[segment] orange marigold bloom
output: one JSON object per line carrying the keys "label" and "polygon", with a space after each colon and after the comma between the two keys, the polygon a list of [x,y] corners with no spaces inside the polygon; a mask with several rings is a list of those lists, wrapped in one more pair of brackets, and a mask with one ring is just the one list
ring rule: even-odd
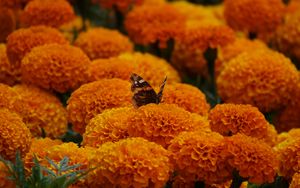
{"label": "orange marigold bloom", "polygon": [[300,60],[300,8],[299,11],[286,17],[284,24],[278,27],[273,41],[278,49],[279,50],[289,56],[294,57],[298,60]]}
{"label": "orange marigold bloom", "polygon": [[284,10],[285,6],[281,0],[238,0],[240,1],[232,0],[226,0],[224,3],[224,15],[227,22],[232,28],[238,30],[256,33],[272,32],[282,21],[284,14]]}
{"label": "orange marigold bloom", "polygon": [[13,10],[9,9],[10,8],[5,8],[0,6],[0,13],[1,11],[0,18],[0,42],[5,42],[8,35],[16,29],[16,19]]}
{"label": "orange marigold bloom", "polygon": [[167,150],[171,152],[171,157],[172,161],[175,165],[176,171],[187,181],[203,181],[207,184],[220,183],[227,181],[231,178],[231,169],[226,162],[226,158],[221,154],[224,149],[225,145],[224,146],[223,138],[220,134],[211,132],[212,133],[194,132],[183,132],[173,139]]}
{"label": "orange marigold bloom", "polygon": [[258,50],[254,52],[245,52],[233,59],[226,65],[217,79],[217,84],[218,92],[224,102],[235,103],[250,104],[259,108],[260,111],[267,112],[279,109],[287,104],[291,97],[291,93],[299,81],[298,73],[296,67],[292,64],[290,60],[283,55],[277,52],[269,50]]}
{"label": "orange marigold bloom", "polygon": [[236,38],[234,42],[230,43],[227,45],[220,48],[218,52],[218,56],[216,61],[215,64],[215,68],[216,76],[218,76],[226,64],[227,63],[232,59],[236,57],[240,54],[244,52],[251,52],[255,50],[266,49],[267,49],[267,45],[261,41],[257,39],[256,40],[252,40],[245,38]]}
{"label": "orange marigold bloom", "polygon": [[8,85],[2,84],[0,82],[0,108],[6,108],[12,111],[17,113],[22,116],[25,114],[23,110],[24,107],[22,101],[21,103],[21,98],[16,91],[15,91],[10,87]]}
{"label": "orange marigold bloom", "polygon": [[68,101],[67,109],[69,122],[72,122],[74,130],[82,134],[85,132],[85,128],[91,119],[98,114],[102,113],[105,109],[109,109],[118,107],[131,106],[131,101],[132,93],[130,89],[130,83],[126,81],[118,79],[102,79],[104,80],[97,81],[82,85],[80,88],[73,92],[71,96]]}
{"label": "orange marigold bloom", "polygon": [[278,146],[281,147],[280,144],[286,142],[286,143],[292,140],[297,139],[300,137],[300,129],[298,128],[294,128],[292,129],[288,132],[283,132],[278,135],[277,142]]}
{"label": "orange marigold bloom", "polygon": [[102,28],[93,28],[85,32],[80,33],[74,44],[76,46],[80,47],[92,60],[100,58],[107,58],[117,56],[122,53],[126,52],[130,52],[133,51],[133,45],[128,38],[119,32],[119,31]]}
{"label": "orange marigold bloom", "polygon": [[292,180],[289,186],[289,188],[299,188],[300,186],[300,172],[298,172],[294,174],[292,178]]}
{"label": "orange marigold bloom", "polygon": [[293,14],[299,11],[300,9],[300,1],[298,0],[289,0],[289,2],[286,8],[286,16],[288,16]]}
{"label": "orange marigold bloom", "polygon": [[0,155],[6,159],[10,160],[14,160],[16,155],[17,150],[19,150],[23,157],[28,151],[29,151],[31,142],[31,135],[30,131],[26,126],[19,115],[4,108],[0,108],[0,137],[1,141],[0,150]]}
{"label": "orange marigold bloom", "polygon": [[[37,143],[50,142],[51,146],[48,146],[42,147],[36,144],[33,147],[29,153],[27,153],[25,160],[25,167],[26,169],[30,169],[29,172],[31,172],[31,167],[33,166],[33,162],[34,156],[36,156],[41,165],[51,169],[54,170],[53,168],[46,159],[47,158],[51,159],[56,164],[60,161],[65,157],[69,157],[69,165],[81,164],[81,166],[75,169],[78,170],[88,170],[89,168],[89,163],[90,165],[89,159],[92,158],[92,157],[94,153],[94,149],[88,148],[80,148],[74,143],[62,143],[62,144],[58,141],[53,141],[39,140],[41,141],[37,141]],[[75,184],[78,185],[86,184],[86,179],[81,179]],[[68,171],[64,172],[68,174]]]}
{"label": "orange marigold bloom", "polygon": [[225,136],[231,136],[239,133],[243,134],[260,139],[266,138],[268,131],[268,126],[271,126],[265,118],[263,114],[257,108],[250,105],[236,104],[219,104],[214,107],[209,113],[209,117],[211,129]]}
{"label": "orange marigold bloom", "polygon": [[165,185],[169,178],[173,169],[169,159],[169,153],[161,146],[155,143],[146,140],[142,138],[127,138],[114,143],[110,142],[105,143],[98,149],[97,149],[93,159],[91,160],[91,164],[97,168],[89,174],[89,183],[95,187],[109,188],[114,187],[134,187],[132,188],[147,187],[151,188],[158,187],[162,187]]}
{"label": "orange marigold bloom", "polygon": [[134,109],[129,115],[127,122],[128,132],[129,136],[134,137],[142,137],[166,147],[170,144],[170,141],[180,133],[184,131],[209,130],[209,127],[207,119],[199,115],[190,113],[181,108],[176,105],[166,104],[158,104],[160,105],[152,104],[147,104],[149,105],[142,106],[137,109]]}
{"label": "orange marigold bloom", "polygon": [[167,84],[163,93],[163,102],[169,104],[175,104],[181,107],[190,112],[195,113],[202,115],[207,115],[210,108],[210,106],[207,102],[205,96],[198,88],[188,84],[176,83],[175,83],[171,85]]}
{"label": "orange marigold bloom", "polygon": [[20,79],[19,77],[20,72],[19,68],[16,67],[11,64],[10,63],[6,53],[6,45],[4,44],[0,44],[0,83],[3,83],[9,85],[14,85]]}
{"label": "orange marigold bloom", "polygon": [[106,142],[115,142],[128,137],[128,133],[126,123],[128,116],[129,113],[131,112],[132,108],[126,107],[123,107],[119,108],[115,108],[106,110],[92,118],[87,125],[85,133],[83,135],[83,145],[97,148],[101,145]]}
{"label": "orange marigold bloom", "polygon": [[11,175],[7,168],[5,164],[1,161],[0,164],[0,187],[7,188],[15,188],[16,186],[14,182],[11,180],[7,178],[11,176]]}
{"label": "orange marigold bloom", "polygon": [[82,84],[86,81],[86,76],[85,72],[90,62],[89,58],[78,48],[73,46],[68,45],[52,44],[45,45],[36,47],[29,53],[23,58],[21,66],[22,77],[22,81],[36,85],[42,88],[50,90],[54,90],[62,93],[67,91],[76,89]]}
{"label": "orange marigold bloom", "polygon": [[[299,137],[298,137],[291,137],[280,143],[275,147],[277,154],[277,156],[280,162],[279,169],[279,175],[283,176],[289,179],[293,178],[292,177],[295,173],[300,171],[300,163],[299,159],[300,155],[299,151],[300,149],[300,141]],[[299,136],[299,132],[298,135]]]}
{"label": "orange marigold bloom", "polygon": [[148,82],[153,86],[160,86],[164,78],[167,76],[168,79],[167,82],[169,84],[180,82],[181,80],[177,71],[167,62],[163,59],[147,53],[143,54],[138,52],[136,53],[131,54],[129,53],[121,54],[118,58],[127,62],[131,62],[136,65],[135,66],[135,73],[139,74],[140,75]]}
{"label": "orange marigold bloom", "polygon": [[158,42],[160,48],[165,48],[167,41],[173,39],[179,35],[181,35],[183,31],[184,23],[185,19],[183,15],[173,7],[169,5],[165,4],[159,4],[161,5],[149,6],[142,6],[136,7],[131,11],[127,14],[125,21],[125,26],[128,33],[130,37],[135,43],[143,45],[153,44]]}
{"label": "orange marigold bloom", "polygon": [[22,21],[26,26],[39,25],[45,25],[54,27],[58,27],[74,19],[75,18],[75,14],[73,9],[69,2],[65,0],[58,0],[54,4],[52,0],[34,0],[29,2],[26,6],[22,15]]}
{"label": "orange marigold bloom", "polygon": [[26,116],[22,118],[26,124],[30,129],[33,136],[42,136],[42,128],[45,132],[47,137],[58,138],[64,134],[67,130],[67,116],[66,111],[57,97],[48,92],[33,86],[23,84],[21,85],[17,85],[12,88],[21,96],[21,101],[24,105],[23,111],[24,109]]}
{"label": "orange marigold bloom", "polygon": [[7,54],[9,59],[12,64],[16,64],[19,65],[24,56],[31,51],[32,48],[46,44],[56,43],[59,44],[68,44],[68,42],[61,33],[57,30],[56,29],[44,26],[35,26],[23,29],[19,29],[10,34],[7,39]]}
{"label": "orange marigold bloom", "polygon": [[231,137],[226,137],[224,143],[226,147],[224,155],[228,157],[227,160],[232,167],[239,172],[239,175],[244,178],[249,178],[249,182],[256,183],[256,184],[271,183],[273,182],[277,171],[278,166],[278,162],[276,158],[276,154],[269,145],[263,143],[256,138],[252,138],[242,134],[238,134]]}

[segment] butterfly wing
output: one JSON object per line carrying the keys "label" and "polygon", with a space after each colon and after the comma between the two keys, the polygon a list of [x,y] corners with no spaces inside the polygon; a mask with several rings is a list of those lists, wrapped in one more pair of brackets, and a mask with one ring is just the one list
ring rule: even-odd
{"label": "butterfly wing", "polygon": [[163,94],[164,87],[166,83],[167,79],[167,78],[166,76],[160,87],[160,89],[157,95],[157,104],[161,102]]}
{"label": "butterfly wing", "polygon": [[157,103],[157,95],[153,88],[151,87],[149,83],[144,80],[143,78],[136,74],[132,74],[130,78],[131,84],[131,89],[134,94],[132,98],[134,106],[137,107],[138,107],[151,103]]}

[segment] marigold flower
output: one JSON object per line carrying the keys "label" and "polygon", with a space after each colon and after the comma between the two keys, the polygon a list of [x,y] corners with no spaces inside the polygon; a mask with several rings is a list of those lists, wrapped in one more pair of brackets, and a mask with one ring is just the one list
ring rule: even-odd
{"label": "marigold flower", "polygon": [[26,26],[39,25],[45,25],[54,27],[58,27],[74,19],[75,18],[75,14],[73,9],[69,2],[65,0],[58,0],[54,4],[52,0],[34,0],[29,2],[26,6],[22,15],[22,23],[26,25]]}
{"label": "marigold flower", "polygon": [[0,42],[5,42],[8,35],[16,29],[16,19],[13,10],[9,9],[10,8],[5,8],[0,6],[0,13],[1,11],[0,18],[0,23],[1,21],[0,30]]}
{"label": "marigold flower", "polygon": [[24,115],[23,109],[24,107],[22,103],[21,102],[21,98],[16,91],[15,91],[10,87],[8,85],[2,84],[0,82],[0,108],[5,108],[9,109],[9,110],[17,113],[22,116]]}
{"label": "marigold flower", "polygon": [[68,45],[50,44],[45,45],[36,47],[29,53],[23,58],[21,66],[22,77],[22,81],[36,85],[42,88],[50,90],[54,90],[61,93],[78,88],[82,84],[86,81],[86,76],[85,72],[90,62],[89,58],[78,48],[73,46]]}
{"label": "marigold flower", "polygon": [[277,145],[279,145],[275,147],[283,147],[279,144],[286,142],[288,142],[292,140],[297,139],[300,137],[300,129],[298,128],[294,128],[292,129],[288,132],[283,132],[279,134],[277,140]]}
{"label": "marigold flower", "polygon": [[158,104],[160,105],[152,104],[147,104],[149,105],[142,106],[137,109],[134,109],[129,115],[127,122],[128,132],[129,136],[134,137],[142,137],[166,147],[170,144],[170,141],[180,133],[184,131],[206,130],[210,130],[207,119],[199,115],[190,113],[181,108],[176,105],[168,104]]}
{"label": "marigold flower", "polygon": [[35,26],[31,27],[22,29],[19,29],[10,34],[7,39],[7,54],[9,59],[12,64],[20,65],[21,61],[26,54],[30,52],[32,48],[46,44],[56,43],[59,44],[68,44],[67,40],[64,37],[59,31],[53,28],[48,27],[44,26]]}
{"label": "marigold flower", "polygon": [[210,108],[210,106],[207,102],[204,94],[197,88],[191,85],[187,84],[177,83],[175,83],[171,85],[167,84],[163,93],[163,102],[169,104],[175,104],[181,107],[190,112],[195,113],[202,115],[207,115]]}
{"label": "marigold flower", "polygon": [[1,138],[0,152],[1,156],[9,160],[14,160],[16,155],[16,151],[20,151],[21,155],[23,156],[29,151],[31,142],[31,134],[29,130],[24,123],[19,115],[4,108],[0,108],[0,140]]}
{"label": "marigold flower", "polygon": [[294,174],[300,170],[299,152],[298,152],[300,148],[300,141],[299,137],[293,137],[295,138],[287,139],[283,142],[282,142],[275,147],[277,155],[277,159],[278,158],[280,162],[279,167],[279,175],[283,176],[289,179],[291,179]]}
{"label": "marigold flower", "polygon": [[177,71],[167,62],[163,59],[147,53],[143,54],[138,52],[136,53],[131,54],[129,53],[121,54],[118,58],[127,62],[131,62],[131,63],[135,64],[135,73],[142,76],[143,78],[153,86],[160,86],[164,78],[167,76],[168,79],[167,82],[169,84],[180,82],[181,80]]}
{"label": "marigold flower", "polygon": [[215,64],[215,70],[216,76],[218,76],[224,67],[226,63],[227,63],[232,59],[236,57],[240,54],[244,52],[251,52],[257,50],[263,49],[267,49],[267,45],[261,41],[257,39],[255,40],[250,40],[246,38],[236,38],[234,42],[230,43],[227,45],[220,48],[218,52],[218,56],[216,61]]}
{"label": "marigold flower", "polygon": [[227,160],[232,167],[239,172],[239,175],[244,178],[249,178],[249,182],[258,184],[269,183],[273,183],[277,170],[278,166],[278,162],[276,158],[276,154],[275,153],[270,146],[262,142],[255,138],[252,138],[242,134],[238,134],[231,137],[226,137],[224,143],[226,147],[224,155],[228,157]]}
{"label": "marigold flower", "polygon": [[19,68],[16,67],[11,64],[10,63],[7,56],[6,51],[6,45],[4,44],[0,44],[0,83],[3,83],[9,85],[14,85],[18,80],[19,82],[20,72]]}
{"label": "marigold flower", "polygon": [[259,108],[260,111],[267,112],[279,109],[287,104],[291,97],[291,93],[299,81],[298,73],[296,67],[292,64],[290,60],[283,55],[277,52],[269,50],[258,50],[251,53],[245,52],[228,62],[217,79],[217,84],[218,92],[222,99],[224,101],[228,103],[235,103],[250,104]]}
{"label": "marigold flower", "polygon": [[45,132],[47,137],[58,138],[64,134],[67,130],[67,116],[66,111],[57,97],[48,92],[33,86],[23,84],[21,85],[17,85],[12,88],[21,96],[21,101],[24,106],[23,110],[25,111],[26,115],[23,120],[30,129],[33,136],[42,136],[42,128]]}
{"label": "marigold flower", "polygon": [[224,3],[224,15],[226,20],[229,25],[236,30],[238,30],[256,33],[272,32],[282,21],[284,14],[284,10],[285,6],[281,0],[238,0],[240,1],[232,0],[226,0]]}
{"label": "marigold flower", "polygon": [[74,130],[82,134],[85,132],[85,128],[91,119],[98,114],[102,113],[105,109],[109,109],[119,107],[131,106],[131,101],[132,93],[130,89],[130,83],[126,81],[118,79],[102,79],[104,80],[97,81],[82,85],[80,88],[73,92],[71,96],[68,101],[67,109],[69,122],[72,122]]}
{"label": "marigold flower", "polygon": [[16,186],[14,182],[11,180],[7,178],[11,176],[11,175],[7,168],[5,164],[1,161],[0,164],[0,187],[11,188],[15,188]]}
{"label": "marigold flower", "polygon": [[275,43],[275,44],[279,51],[283,52],[289,56],[294,57],[299,60],[300,60],[300,12],[300,8],[299,11],[289,15],[290,16],[286,17],[285,22],[280,26],[278,28],[275,35],[273,43]]}
{"label": "marigold flower", "polygon": [[92,118],[87,125],[85,133],[83,135],[83,145],[97,148],[101,145],[106,142],[115,142],[128,137],[129,136],[127,130],[126,123],[128,116],[129,113],[131,112],[132,108],[126,107],[122,107],[120,108],[115,108],[106,110]]}
{"label": "marigold flower", "polygon": [[[72,166],[70,165],[80,164],[81,166],[75,169],[78,170],[88,170],[89,168],[89,159],[93,157],[94,149],[88,148],[80,148],[74,143],[62,143],[62,144],[57,141],[51,141],[50,140],[51,146],[47,146],[43,148],[37,145],[33,145],[38,148],[34,148],[28,153],[27,153],[25,161],[25,168],[30,170],[33,165],[33,160],[35,155],[36,156],[41,165],[53,170],[53,166],[51,166],[47,160],[47,158],[51,159],[56,164],[60,161],[65,157],[69,157],[69,165]],[[86,184],[86,179],[82,179],[76,183],[77,185]],[[48,142],[50,141],[41,140],[42,141],[38,141],[39,143]],[[68,174],[68,171],[64,172]]]}
{"label": "marigold flower", "polygon": [[268,129],[269,124],[262,113],[257,108],[250,105],[236,104],[219,104],[214,107],[209,113],[209,117],[211,129],[225,136],[231,136],[239,133],[243,134],[260,139],[264,139],[267,135]]}
{"label": "marigold flower", "polygon": [[299,0],[290,0],[287,6],[286,7],[286,16],[292,15],[293,14],[300,10],[300,4]]}
{"label": "marigold flower", "polygon": [[165,4],[160,4],[155,6],[140,6],[136,7],[131,11],[127,14],[125,21],[125,27],[131,39],[136,43],[142,45],[154,44],[154,43],[158,42],[160,48],[166,48],[166,42],[182,34],[185,20],[184,16],[172,6]]}
{"label": "marigold flower", "polygon": [[74,44],[76,46],[80,47],[92,60],[100,58],[107,58],[117,56],[122,53],[126,52],[130,52],[133,51],[133,45],[126,36],[122,35],[119,31],[102,28],[93,28],[85,32],[80,33]]}
{"label": "marigold flower", "polygon": [[212,133],[192,132],[183,132],[173,139],[169,145],[168,149],[171,153],[171,158],[175,166],[176,171],[187,181],[203,181],[208,184],[221,183],[231,178],[231,170],[226,162],[225,157],[221,153],[225,146],[223,140],[223,138],[220,134],[211,132]]}
{"label": "marigold flower", "polygon": [[96,187],[110,188],[111,187],[131,187],[135,188],[142,187],[147,187],[151,188],[158,187],[162,187],[166,184],[173,169],[169,159],[169,153],[161,146],[155,143],[146,140],[142,138],[127,138],[114,143],[108,142],[104,144],[97,149],[93,159],[91,161],[91,165],[98,167],[95,171],[91,172],[89,176],[90,184]]}
{"label": "marigold flower", "polygon": [[292,178],[292,180],[289,186],[289,188],[296,188],[300,187],[300,172],[298,172],[294,174]]}

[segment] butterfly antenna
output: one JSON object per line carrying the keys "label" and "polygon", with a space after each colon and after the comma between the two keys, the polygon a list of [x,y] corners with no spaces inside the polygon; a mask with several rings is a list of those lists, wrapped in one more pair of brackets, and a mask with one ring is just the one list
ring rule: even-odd
{"label": "butterfly antenna", "polygon": [[167,80],[167,76],[166,76],[160,87],[160,89],[157,95],[158,103],[160,103],[163,95],[163,91]]}

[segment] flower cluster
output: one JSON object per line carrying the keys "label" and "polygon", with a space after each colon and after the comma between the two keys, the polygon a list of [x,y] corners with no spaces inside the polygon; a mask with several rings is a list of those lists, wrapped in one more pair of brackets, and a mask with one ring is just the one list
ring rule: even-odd
{"label": "flower cluster", "polygon": [[131,112],[132,108],[126,107],[123,107],[119,108],[115,108],[106,110],[92,118],[87,125],[85,133],[83,135],[83,145],[88,146],[94,147],[96,148],[103,144],[107,142],[115,142],[125,138],[129,137],[126,125],[126,122],[128,117]]}
{"label": "flower cluster", "polygon": [[114,78],[116,79],[105,79],[97,81],[82,85],[80,88],[73,92],[70,98],[69,97],[67,108],[69,121],[73,124],[75,130],[80,133],[85,133],[85,128],[88,123],[93,117],[107,109],[114,108],[118,107],[131,106],[131,98],[130,83],[126,81]]}
{"label": "flower cluster", "polygon": [[[168,180],[173,170],[169,157],[168,151],[158,144],[148,141],[142,138],[127,138],[114,143],[110,142],[103,144],[100,148],[95,151],[95,156],[91,161],[92,166],[98,167],[95,171],[91,173],[89,177],[92,181],[91,185],[95,187],[101,187],[105,188],[114,187],[147,187],[151,188],[164,186]],[[97,181],[93,180],[97,179]]]}
{"label": "flower cluster", "polygon": [[168,41],[173,39],[182,34],[184,26],[185,20],[184,16],[176,9],[171,6],[166,4],[151,6],[142,6],[136,7],[131,11],[127,14],[125,21],[125,26],[131,39],[136,43],[142,45],[146,45],[151,44],[158,43],[160,48],[165,48]]}
{"label": "flower cluster", "polygon": [[70,21],[75,18],[75,14],[73,8],[69,3],[68,1],[64,0],[58,0],[54,4],[52,0],[31,0],[26,6],[22,14],[22,18],[21,19],[22,23],[26,26],[41,25],[45,25],[54,27],[58,27]]}
{"label": "flower cluster", "polygon": [[207,119],[203,117],[198,115],[194,115],[187,111],[181,108],[176,105],[168,104],[158,104],[160,105],[152,104],[148,104],[137,109],[131,112],[127,120],[128,135],[135,137],[142,137],[166,147],[170,144],[170,142],[173,138],[179,134],[184,131],[207,130],[209,126]]}
{"label": "flower cluster", "polygon": [[0,153],[3,158],[10,160],[14,160],[15,158],[16,152],[19,150],[23,157],[29,151],[31,143],[31,135],[30,131],[22,120],[22,119],[19,115],[4,108],[0,108],[0,137],[1,141],[0,148]]}
{"label": "flower cluster", "polygon": [[34,26],[27,28],[19,29],[10,34],[7,39],[7,54],[9,59],[12,64],[15,64],[20,65],[21,61],[27,53],[28,53],[35,47],[47,44],[53,44],[51,43],[62,44],[68,44],[67,40],[64,37],[59,31],[53,28],[44,26]]}
{"label": "flower cluster", "polygon": [[17,85],[12,88],[18,93],[21,98],[21,102],[23,103],[23,110],[25,113],[23,120],[29,128],[33,136],[42,136],[42,128],[45,133],[47,137],[58,138],[62,136],[67,130],[67,116],[66,111],[62,105],[58,98],[57,98],[52,94],[48,92],[38,88],[30,85],[26,85],[22,84],[23,85]]}
{"label": "flower cluster", "polygon": [[261,49],[253,52],[245,52],[228,62],[227,64],[221,72],[217,79],[217,83],[218,93],[225,102],[248,104],[258,107],[261,112],[268,112],[273,110],[277,110],[287,105],[291,97],[291,93],[296,86],[299,80],[299,74],[295,66],[291,63],[290,59],[279,53],[274,51]]}
{"label": "flower cluster", "polygon": [[81,48],[89,57],[92,60],[100,58],[106,58],[118,56],[120,54],[126,52],[132,52],[133,50],[133,46],[132,44],[127,37],[123,35],[119,32],[115,30],[111,30],[103,28],[93,28],[85,32],[80,33],[74,44],[76,46]]}
{"label": "flower cluster", "polygon": [[211,132],[212,133],[196,132],[184,132],[180,134],[172,140],[168,148],[171,153],[171,158],[175,164],[175,168],[179,175],[185,179],[185,181],[203,181],[208,184],[219,183],[225,182],[226,180],[230,180],[232,170],[226,162],[226,157],[222,155],[225,145],[223,138],[220,134]]}
{"label": "flower cluster", "polygon": [[21,69],[22,77],[22,81],[28,83],[33,84],[45,89],[52,90],[63,93],[72,90],[76,89],[82,84],[86,82],[86,76],[85,72],[90,61],[88,57],[78,48],[70,45],[50,44],[45,45],[36,47],[29,52],[22,60]]}

